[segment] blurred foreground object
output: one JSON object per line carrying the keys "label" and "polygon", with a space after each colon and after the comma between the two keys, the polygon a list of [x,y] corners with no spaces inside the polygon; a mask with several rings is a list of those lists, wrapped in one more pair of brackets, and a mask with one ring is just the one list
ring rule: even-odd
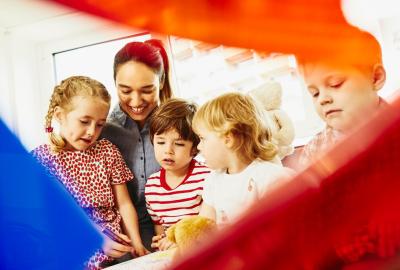
{"label": "blurred foreground object", "polygon": [[1,269],[14,270],[25,269],[36,270],[73,270],[83,269],[85,263],[96,249],[101,247],[102,239],[83,211],[76,203],[58,180],[48,176],[45,171],[23,147],[16,137],[11,133],[0,119],[0,213],[0,261]]}
{"label": "blurred foreground object", "polygon": [[175,266],[173,269],[197,269],[382,269],[399,269],[400,227],[400,99],[398,98],[392,105],[384,109],[369,122],[363,125],[320,159],[300,173],[286,185],[267,195],[259,205],[253,207],[242,220],[229,231],[212,240],[208,246]]}
{"label": "blurred foreground object", "polygon": [[[294,54],[303,58],[319,57],[321,55],[329,55],[338,40],[357,43],[362,41],[354,34],[355,28],[347,23],[342,13],[340,0],[307,0],[288,0],[284,1],[266,0],[243,1],[239,0],[208,0],[190,1],[172,0],[168,1],[158,0],[149,1],[137,0],[120,0],[111,2],[107,0],[50,0],[73,8],[120,22],[136,28],[140,28],[168,35],[173,35],[202,41],[217,44],[254,49],[268,53],[276,52]],[[349,50],[346,55],[339,55],[339,61],[345,61],[350,58],[356,58],[356,61],[363,61],[369,55],[362,51],[353,51]]]}

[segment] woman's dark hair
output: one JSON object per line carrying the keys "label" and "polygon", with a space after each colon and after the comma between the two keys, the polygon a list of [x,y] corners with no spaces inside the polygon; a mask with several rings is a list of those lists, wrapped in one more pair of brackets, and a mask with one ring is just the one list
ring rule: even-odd
{"label": "woman's dark hair", "polygon": [[164,47],[161,41],[157,39],[151,39],[144,42],[131,42],[127,44],[115,55],[113,68],[114,70],[114,80],[116,79],[116,75],[120,66],[125,63],[129,61],[133,61],[142,63],[152,69],[155,73],[159,75],[160,79],[160,84],[163,86],[160,90],[160,99],[161,103],[162,103],[172,97],[172,92],[169,80],[169,63],[168,56]]}

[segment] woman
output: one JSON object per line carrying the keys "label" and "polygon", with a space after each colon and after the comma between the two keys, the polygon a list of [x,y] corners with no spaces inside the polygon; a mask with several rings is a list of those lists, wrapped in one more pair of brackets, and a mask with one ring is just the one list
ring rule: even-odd
{"label": "woman", "polygon": [[112,112],[102,133],[102,137],[107,139],[117,145],[130,169],[134,174],[136,179],[128,184],[129,193],[137,211],[139,220],[140,234],[144,244],[150,251],[152,237],[154,233],[154,227],[146,209],[144,191],[147,177],[161,169],[155,158],[153,146],[150,139],[149,130],[149,117],[160,102],[169,99],[172,95],[169,79],[169,64],[166,52],[162,45],[161,41],[152,39],[144,42],[133,42],[126,44],[114,57],[114,78],[118,94],[119,103]]}

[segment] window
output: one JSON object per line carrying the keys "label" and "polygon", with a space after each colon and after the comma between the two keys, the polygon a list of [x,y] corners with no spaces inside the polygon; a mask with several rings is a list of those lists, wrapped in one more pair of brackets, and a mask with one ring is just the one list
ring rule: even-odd
{"label": "window", "polygon": [[118,100],[113,77],[113,63],[115,54],[128,42],[137,41],[144,41],[151,38],[150,33],[142,33],[136,35],[89,45],[64,51],[58,52],[53,54],[54,60],[54,64],[55,76],[57,84],[66,78],[75,75],[81,75],[88,76],[99,81],[105,85],[112,98],[112,108],[116,105]]}
{"label": "window", "polygon": [[170,37],[170,45],[172,53],[174,72],[177,86],[176,91],[180,97],[195,101],[200,105],[206,101],[225,92],[234,91],[247,92],[271,81],[278,82],[282,89],[282,109],[287,113],[294,123],[296,134],[295,146],[303,144],[323,126],[321,121],[316,114],[310,97],[298,72],[294,55],[272,54],[265,54],[248,49],[233,48],[220,45],[214,45],[192,40],[175,37]]}

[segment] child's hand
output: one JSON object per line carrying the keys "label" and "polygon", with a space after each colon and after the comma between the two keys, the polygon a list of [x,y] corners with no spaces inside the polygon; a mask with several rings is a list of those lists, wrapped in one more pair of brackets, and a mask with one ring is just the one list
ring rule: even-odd
{"label": "child's hand", "polygon": [[[127,246],[112,240],[108,236],[104,235],[103,236],[105,241],[102,247],[104,253],[109,256],[113,258],[119,258],[121,257],[128,252],[133,252],[133,248],[131,246]],[[125,240],[126,242],[130,243],[131,241],[128,236],[118,233],[118,237],[119,236]]]}
{"label": "child's hand", "polygon": [[167,239],[167,237],[165,237],[159,240],[159,250],[164,251],[162,250],[167,250],[171,248],[175,247],[175,243],[174,243]]}
{"label": "child's hand", "polygon": [[152,242],[151,247],[155,249],[162,250],[166,250],[171,248],[175,246],[175,244],[167,239],[165,234],[160,234],[162,235],[157,235],[152,238]]}
{"label": "child's hand", "polygon": [[165,234],[162,234],[158,235],[152,237],[152,242],[151,247],[154,249],[159,249],[159,240],[165,237]]}
{"label": "child's hand", "polygon": [[146,249],[141,241],[138,241],[133,243],[134,251],[135,254],[140,257],[141,256],[142,256],[146,255],[150,253],[151,252]]}

